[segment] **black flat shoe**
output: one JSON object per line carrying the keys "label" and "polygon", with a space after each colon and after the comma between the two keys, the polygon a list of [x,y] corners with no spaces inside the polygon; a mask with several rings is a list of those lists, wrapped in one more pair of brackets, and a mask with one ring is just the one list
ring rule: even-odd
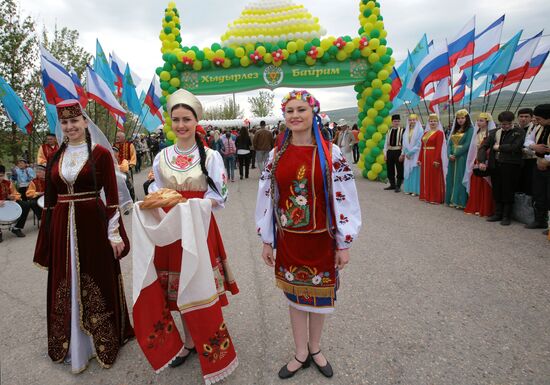
{"label": "black flat shoe", "polygon": [[321,366],[317,364],[317,362],[312,357],[321,353],[321,350],[317,351],[319,352],[314,353],[310,353],[310,358],[311,356],[312,361],[322,375],[330,379],[333,375],[333,370],[330,364],[327,359],[327,363],[325,366]]}
{"label": "black flat shoe", "polygon": [[171,362],[169,364],[170,367],[173,368],[177,367],[183,364],[187,359],[190,355],[197,352],[195,347],[189,349],[185,348],[189,353],[185,356],[178,356]]}
{"label": "black flat shoe", "polygon": [[288,364],[287,364],[281,368],[278,374],[279,378],[282,379],[287,379],[293,377],[300,369],[304,369],[309,367],[311,363],[311,357],[309,354],[305,360],[306,361],[300,361],[295,355],[294,359],[302,365],[299,368],[294,371],[290,371],[288,368]]}

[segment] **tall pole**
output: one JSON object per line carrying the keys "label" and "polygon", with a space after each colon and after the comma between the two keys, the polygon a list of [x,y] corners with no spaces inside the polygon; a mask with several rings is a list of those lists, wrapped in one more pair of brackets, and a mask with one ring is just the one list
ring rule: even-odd
{"label": "tall pole", "polygon": [[503,87],[504,89],[504,84],[507,78],[507,74],[508,75],[507,73],[502,82],[502,86],[500,88],[496,98],[495,102],[491,111],[491,115],[493,115],[495,109],[498,102],[498,100],[501,94]]}
{"label": "tall pole", "polygon": [[470,88],[469,100],[468,111],[472,110],[471,109],[472,98],[473,88],[474,66],[475,52],[475,37],[474,35],[473,47],[471,68]]}
{"label": "tall pole", "polygon": [[533,77],[529,85],[523,94],[521,99],[514,113],[516,114],[519,109],[520,108],[522,103],[530,88],[534,81],[535,77]]}
{"label": "tall pole", "polygon": [[525,64],[525,69],[519,82],[518,83],[518,84],[507,107],[507,110],[510,110],[516,95],[517,94],[522,81],[526,73],[529,66],[529,64]]}

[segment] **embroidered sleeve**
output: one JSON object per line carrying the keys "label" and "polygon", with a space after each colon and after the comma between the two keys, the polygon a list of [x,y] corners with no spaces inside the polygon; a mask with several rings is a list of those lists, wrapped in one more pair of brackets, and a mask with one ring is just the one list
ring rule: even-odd
{"label": "embroidered sleeve", "polygon": [[263,242],[266,243],[273,244],[274,240],[274,233],[273,235],[274,228],[273,207],[271,197],[271,183],[272,173],[271,175],[274,153],[273,149],[269,154],[265,167],[261,174],[259,182],[259,187],[257,195],[257,200],[255,214],[255,219],[257,231]]}
{"label": "embroidered sleeve", "polygon": [[335,145],[332,146],[333,168],[332,172],[333,176],[333,184],[332,189],[336,231],[335,234],[338,249],[345,249],[350,248],[352,243],[359,233],[362,223],[361,214],[353,172],[339,148]]}
{"label": "embroidered sleeve", "polygon": [[216,151],[207,149],[207,155],[206,167],[209,175],[219,192],[214,191],[209,185],[204,198],[213,199],[218,203],[218,207],[212,208],[215,210],[221,208],[223,208],[228,196],[227,182],[227,178],[222,156]]}

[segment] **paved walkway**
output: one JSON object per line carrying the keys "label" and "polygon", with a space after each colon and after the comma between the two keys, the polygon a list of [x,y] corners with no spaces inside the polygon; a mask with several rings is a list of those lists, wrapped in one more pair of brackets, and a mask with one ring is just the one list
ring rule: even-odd
{"label": "paved walkway", "polygon": [[[272,273],[260,259],[260,243],[255,234],[253,219],[258,173],[252,169],[251,179],[232,183],[227,208],[216,216],[241,290],[239,295],[231,298],[225,316],[239,355],[240,366],[224,384],[342,384],[467,385],[550,384],[550,243],[537,231],[524,229],[520,224],[503,227],[446,207],[428,205],[406,195],[382,191],[383,185],[358,179],[364,222],[362,233],[354,245],[351,264],[343,272],[336,313],[328,318],[322,347],[337,373],[332,380],[325,380],[313,367],[284,382],[277,379],[277,371],[293,355],[287,308],[279,290],[274,287]],[[46,354],[45,290],[47,274],[31,263],[37,231],[29,219],[24,240],[5,233],[0,249],[0,325],[2,338],[0,342],[1,385],[29,384],[52,385],[78,384],[151,385],[201,384],[199,361],[193,358],[181,367],[154,375],[135,341],[125,345],[112,369],[102,370],[95,361],[82,375],[71,375],[69,366],[53,364]],[[131,254],[122,261],[127,299],[131,298]],[[127,229],[131,229],[129,217],[125,217]],[[142,181],[145,176],[143,171],[136,179]],[[136,182],[136,190],[141,193],[141,184]]]}

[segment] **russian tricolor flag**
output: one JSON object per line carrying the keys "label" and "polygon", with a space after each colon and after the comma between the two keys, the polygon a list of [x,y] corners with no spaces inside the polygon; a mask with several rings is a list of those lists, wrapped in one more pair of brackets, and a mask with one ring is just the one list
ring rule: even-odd
{"label": "russian tricolor flag", "polygon": [[62,101],[70,99],[78,99],[78,94],[70,74],[66,70],[44,47],[40,46],[41,56],[41,72],[44,89],[48,103],[55,105]]}
{"label": "russian tricolor flag", "polygon": [[453,93],[452,104],[457,103],[461,101],[464,97],[465,96],[467,77],[465,73],[463,73],[460,79],[455,83]]}
{"label": "russian tricolor flag", "polygon": [[160,110],[161,106],[160,98],[162,94],[161,89],[156,76],[153,76],[150,86],[146,95],[144,103],[149,107],[151,114],[157,116],[164,122],[162,115]]}
{"label": "russian tricolor flag", "polygon": [[451,68],[454,67],[458,60],[463,57],[470,56],[474,54],[475,26],[475,15],[462,29],[455,38],[448,43],[449,61]]}
{"label": "russian tricolor flag", "polygon": [[403,85],[400,77],[395,67],[393,67],[392,73],[390,76],[392,89],[390,93],[390,101],[393,101],[397,95],[398,95],[401,90],[402,86]]}
{"label": "russian tricolor flag", "polygon": [[72,68],[69,73],[70,73],[72,79],[75,87],[78,94],[78,99],[83,109],[86,107],[88,103],[88,99],[87,94],[78,76]]}
{"label": "russian tricolor flag", "polygon": [[550,50],[550,45],[546,44],[541,46],[539,42],[539,46],[533,55],[533,57],[529,64],[529,68],[527,70],[525,74],[524,79],[528,79],[536,76],[543,66],[549,54]]}
{"label": "russian tricolor flag", "polygon": [[443,45],[432,50],[420,63],[413,73],[407,87],[421,97],[424,97],[424,90],[429,83],[435,82],[450,77],[450,68],[448,51],[446,45]]}
{"label": "russian tricolor flag", "polygon": [[110,55],[110,66],[112,71],[116,78],[115,83],[117,96],[119,99],[122,95],[123,81],[125,66],[122,60],[113,52]]}
{"label": "russian tricolor flag", "polygon": [[457,64],[463,72],[465,69],[478,64],[489,58],[492,54],[498,51],[500,47],[500,43],[505,16],[504,14],[483,31],[475,37],[473,57],[469,55],[458,60]]}

